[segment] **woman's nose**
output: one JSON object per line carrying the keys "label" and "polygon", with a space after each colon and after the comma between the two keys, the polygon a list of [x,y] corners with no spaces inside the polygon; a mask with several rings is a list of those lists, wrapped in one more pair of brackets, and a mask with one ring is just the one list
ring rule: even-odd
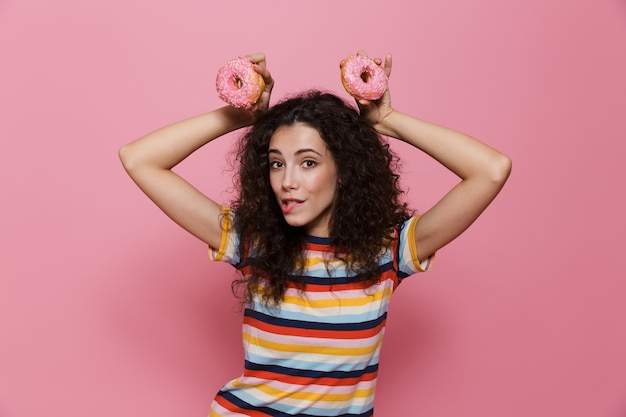
{"label": "woman's nose", "polygon": [[284,174],[282,183],[282,187],[287,190],[297,188],[297,173],[295,173],[292,168],[287,168],[284,170]]}

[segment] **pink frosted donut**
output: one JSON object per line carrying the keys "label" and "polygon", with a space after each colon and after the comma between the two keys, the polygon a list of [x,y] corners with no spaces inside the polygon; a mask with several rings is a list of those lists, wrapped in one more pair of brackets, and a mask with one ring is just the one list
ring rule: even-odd
{"label": "pink frosted donut", "polygon": [[249,107],[257,101],[263,91],[265,84],[262,76],[255,71],[252,63],[244,58],[231,59],[222,67],[218,70],[216,81],[216,88],[220,99],[235,107],[242,108]]}
{"label": "pink frosted donut", "polygon": [[347,58],[343,63],[341,70],[342,83],[349,94],[358,99],[371,100],[376,100],[380,98],[387,89],[388,82],[388,78],[383,68],[376,64],[373,59],[366,56],[354,55]]}

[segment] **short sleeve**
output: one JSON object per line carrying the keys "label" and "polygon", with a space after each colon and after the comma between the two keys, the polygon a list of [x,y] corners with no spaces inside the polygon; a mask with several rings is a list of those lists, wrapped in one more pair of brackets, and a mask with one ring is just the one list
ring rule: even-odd
{"label": "short sleeve", "polygon": [[222,228],[222,234],[219,248],[209,247],[208,254],[210,260],[215,261],[221,261],[236,265],[239,261],[239,257],[237,254],[237,250],[239,243],[239,237],[235,230],[234,224],[235,220],[234,214],[228,207],[222,206],[222,214],[221,218]]}
{"label": "short sleeve", "polygon": [[405,276],[408,276],[418,272],[425,272],[429,270],[432,265],[435,256],[433,255],[424,260],[420,259],[417,252],[414,236],[415,226],[419,220],[420,216],[416,216],[410,218],[400,225],[399,232],[399,237],[397,259],[399,272]]}

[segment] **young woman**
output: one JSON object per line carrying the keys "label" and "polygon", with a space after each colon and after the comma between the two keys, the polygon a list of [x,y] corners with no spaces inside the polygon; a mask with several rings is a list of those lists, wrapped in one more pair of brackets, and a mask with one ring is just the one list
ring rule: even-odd
{"label": "young woman", "polygon": [[[510,158],[467,135],[411,117],[392,108],[389,90],[377,101],[357,101],[358,110],[331,94],[312,91],[291,98],[269,108],[269,98],[274,83],[262,53],[246,56],[265,80],[265,91],[253,107],[243,110],[227,106],[157,130],[123,147],[119,153],[125,168],[137,185],[174,221],[209,245],[211,259],[229,262],[241,272],[241,279],[233,283],[245,301],[243,324],[245,363],[243,375],[225,384],[213,401],[210,416],[372,416],[379,356],[390,297],[402,280],[414,273],[427,270],[436,251],[467,229],[499,192],[511,171]],[[204,195],[170,169],[196,150],[228,132],[249,126],[239,145],[238,196],[228,209]],[[397,160],[379,134],[397,138],[430,155],[461,179],[438,203],[420,216],[412,215],[402,201],[395,166]],[[376,62],[391,74],[391,57]]]}

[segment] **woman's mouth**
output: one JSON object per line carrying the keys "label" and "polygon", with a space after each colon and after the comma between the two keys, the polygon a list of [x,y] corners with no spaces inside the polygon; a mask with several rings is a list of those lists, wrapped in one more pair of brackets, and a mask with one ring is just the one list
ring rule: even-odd
{"label": "woman's mouth", "polygon": [[282,199],[281,202],[281,207],[284,214],[288,214],[296,208],[300,206],[304,203],[304,200],[292,199]]}

